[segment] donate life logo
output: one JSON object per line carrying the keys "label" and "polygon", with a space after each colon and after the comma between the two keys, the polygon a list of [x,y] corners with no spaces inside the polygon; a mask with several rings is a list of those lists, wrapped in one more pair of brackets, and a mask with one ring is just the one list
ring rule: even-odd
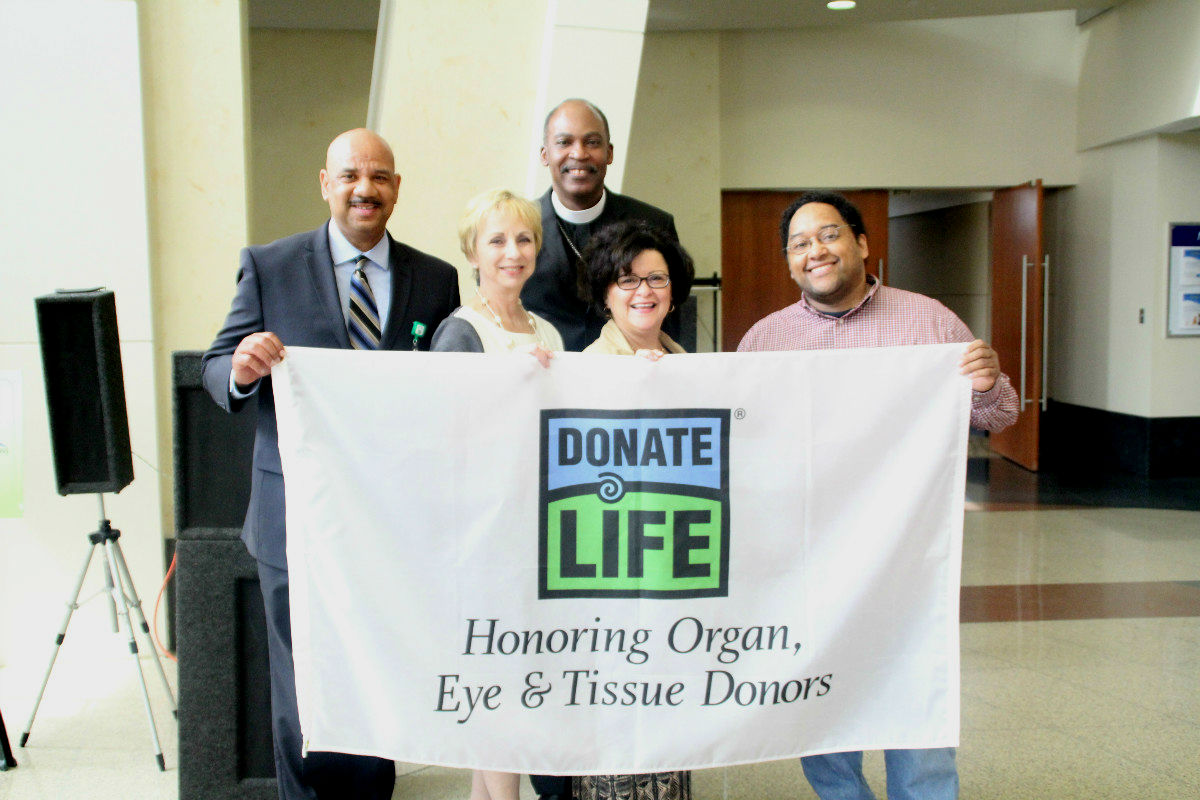
{"label": "donate life logo", "polygon": [[729,413],[728,409],[607,410],[557,409],[541,411],[539,598],[588,597],[624,597],[684,598],[728,596],[729,533],[728,455]]}

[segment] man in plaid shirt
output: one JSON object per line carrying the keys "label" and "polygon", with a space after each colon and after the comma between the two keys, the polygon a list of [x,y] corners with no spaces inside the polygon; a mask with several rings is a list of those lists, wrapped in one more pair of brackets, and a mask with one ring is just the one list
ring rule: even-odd
{"label": "man in plaid shirt", "polygon": [[[1001,373],[998,357],[988,344],[975,338],[965,324],[941,303],[922,295],[884,286],[866,273],[867,237],[860,212],[849,200],[832,192],[808,192],[794,201],[781,217],[780,234],[790,273],[803,292],[799,301],[756,322],[738,345],[738,352],[781,350],[854,348],[969,342],[959,368],[971,379],[972,391],[971,426],[997,432],[1016,421],[1019,401],[1008,377]],[[953,748],[885,750],[888,800],[950,800],[957,797],[959,784]],[[875,800],[862,772],[862,751],[803,757],[804,773],[822,800]]]}

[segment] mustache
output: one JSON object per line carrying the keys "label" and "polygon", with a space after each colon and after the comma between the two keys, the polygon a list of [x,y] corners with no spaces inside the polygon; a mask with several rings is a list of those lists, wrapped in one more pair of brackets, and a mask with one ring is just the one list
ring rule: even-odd
{"label": "mustache", "polygon": [[598,169],[595,165],[589,164],[574,164],[566,163],[560,170],[561,174],[573,169],[582,169],[592,174],[598,173]]}
{"label": "mustache", "polygon": [[380,206],[381,204],[377,198],[366,198],[355,195],[350,198],[350,204],[368,204],[376,206]]}

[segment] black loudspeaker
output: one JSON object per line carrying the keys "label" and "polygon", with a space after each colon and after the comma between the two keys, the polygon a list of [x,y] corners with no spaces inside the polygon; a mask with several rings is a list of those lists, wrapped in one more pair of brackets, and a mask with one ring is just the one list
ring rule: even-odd
{"label": "black loudspeaker", "polygon": [[173,354],[175,500],[175,526],[180,534],[197,529],[223,529],[232,531],[231,538],[237,539],[244,521],[250,496],[253,450],[257,418],[257,402],[248,402],[238,413],[230,414],[220,408],[203,387],[201,375],[202,353],[198,351],[178,351]]}
{"label": "black loudspeaker", "polygon": [[201,378],[202,352],[188,351],[173,353],[175,502],[177,572],[175,613],[179,660],[179,800],[274,800],[278,797],[274,769],[266,622],[256,564],[239,538],[250,494],[257,403],[249,402],[239,413],[229,414],[220,409],[204,389]]}
{"label": "black loudspeaker", "polygon": [[134,480],[114,292],[100,290],[64,291],[36,298],[36,305],[50,429],[58,490],[61,495],[87,493],[118,492]]}

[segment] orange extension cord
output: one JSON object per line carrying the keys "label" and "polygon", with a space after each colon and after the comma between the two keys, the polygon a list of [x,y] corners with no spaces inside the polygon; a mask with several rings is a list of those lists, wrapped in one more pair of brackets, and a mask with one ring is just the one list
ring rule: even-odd
{"label": "orange extension cord", "polygon": [[159,609],[161,601],[169,583],[175,573],[177,557],[173,553],[173,558],[156,597],[153,614],[153,624],[151,627],[151,634],[155,645],[162,654],[174,662],[178,662],[177,656],[162,645],[158,632]]}

